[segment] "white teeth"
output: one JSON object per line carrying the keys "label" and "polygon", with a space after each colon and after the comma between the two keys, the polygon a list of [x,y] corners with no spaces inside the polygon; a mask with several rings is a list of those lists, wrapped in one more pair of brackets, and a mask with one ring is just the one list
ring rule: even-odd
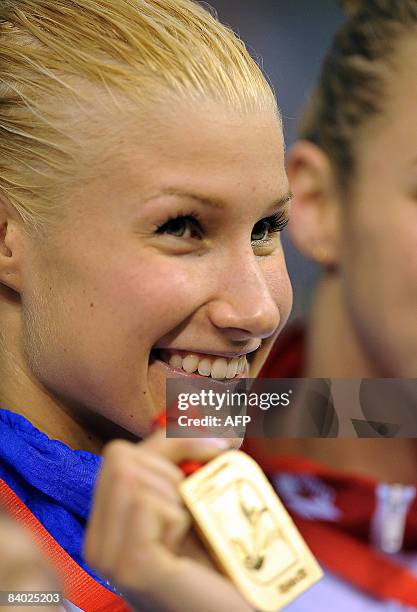
{"label": "white teeth", "polygon": [[199,354],[189,353],[183,357],[178,353],[171,354],[167,351],[162,350],[160,353],[160,358],[174,368],[179,369],[183,369],[186,373],[191,374],[197,372],[202,376],[206,377],[210,376],[217,379],[233,378],[242,374],[246,367],[247,361],[245,355],[238,358],[227,359],[223,357],[213,357],[215,356],[200,357]]}
{"label": "white teeth", "polygon": [[240,374],[243,372],[245,365],[245,358],[246,357],[242,356],[239,358],[238,369],[238,374]]}
{"label": "white teeth", "polygon": [[172,354],[169,359],[169,365],[173,366],[172,367],[181,369],[182,367],[182,361],[183,361],[180,355],[176,354]]}
{"label": "white teeth", "polygon": [[232,378],[237,375],[239,359],[232,359],[229,363],[227,369],[226,377],[228,378]]}
{"label": "white teeth", "polygon": [[199,358],[195,355],[191,354],[185,357],[182,361],[182,369],[188,373],[192,373],[196,371],[198,367],[199,362]]}
{"label": "white teeth", "polygon": [[198,373],[203,376],[210,376],[211,372],[211,363],[210,359],[206,358],[200,360],[198,366]]}
{"label": "white teeth", "polygon": [[219,358],[215,359],[211,367],[211,377],[214,378],[226,378],[227,368],[228,365],[226,359],[222,358]]}

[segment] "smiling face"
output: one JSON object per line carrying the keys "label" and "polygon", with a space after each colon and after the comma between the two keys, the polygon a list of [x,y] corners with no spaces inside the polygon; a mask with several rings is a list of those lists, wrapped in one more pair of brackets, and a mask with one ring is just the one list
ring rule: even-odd
{"label": "smiling face", "polygon": [[[198,110],[182,107],[146,122],[120,123],[121,145],[101,162],[94,179],[79,185],[62,221],[41,241],[33,237],[27,245],[22,284],[23,345],[26,359],[34,375],[33,384],[46,388],[51,396],[100,416],[140,436],[147,434],[151,419],[165,407],[165,387],[167,376],[207,375],[211,371],[214,377],[257,374],[276,335],[289,315],[292,295],[278,230],[287,215],[288,184],[284,168],[284,147],[281,126],[273,114],[240,115],[214,107]],[[229,359],[255,351],[251,360],[238,362]],[[171,360],[174,369],[163,362]]]}

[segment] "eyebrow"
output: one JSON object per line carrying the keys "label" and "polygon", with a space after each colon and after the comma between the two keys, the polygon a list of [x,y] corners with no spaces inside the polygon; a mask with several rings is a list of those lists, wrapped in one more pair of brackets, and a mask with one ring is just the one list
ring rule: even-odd
{"label": "eyebrow", "polygon": [[[224,202],[216,199],[208,198],[197,193],[189,192],[174,188],[167,188],[152,196],[151,196],[144,201],[147,202],[151,200],[164,195],[181,197],[191,199],[205,206],[211,207],[220,210],[225,208]],[[266,209],[281,208],[285,207],[291,200],[293,196],[293,192],[288,191],[285,195],[281,196],[271,203]]]}

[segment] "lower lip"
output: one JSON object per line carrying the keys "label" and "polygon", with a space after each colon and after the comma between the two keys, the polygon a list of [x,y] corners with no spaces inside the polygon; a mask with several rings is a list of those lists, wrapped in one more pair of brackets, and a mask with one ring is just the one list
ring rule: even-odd
{"label": "lower lip", "polygon": [[170,376],[174,377],[183,378],[181,377],[190,378],[197,378],[209,380],[214,381],[217,383],[224,383],[222,384],[232,383],[238,379],[247,378],[249,374],[249,364],[250,363],[246,362],[245,367],[242,373],[232,378],[213,378],[210,376],[203,376],[199,374],[192,373],[188,373],[181,369],[175,368],[169,365],[169,364],[154,356],[152,356],[155,362],[162,366],[169,374]]}

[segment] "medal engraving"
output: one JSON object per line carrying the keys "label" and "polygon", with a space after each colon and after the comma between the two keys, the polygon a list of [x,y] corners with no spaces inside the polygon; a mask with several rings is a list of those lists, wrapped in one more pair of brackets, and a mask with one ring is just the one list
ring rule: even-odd
{"label": "medal engraving", "polygon": [[198,530],[220,568],[233,582],[250,603],[258,610],[266,612],[275,612],[289,603],[322,576],[322,571],[275,492],[256,462],[241,451],[228,451],[210,462],[181,483],[180,491],[184,501],[195,521]]}

